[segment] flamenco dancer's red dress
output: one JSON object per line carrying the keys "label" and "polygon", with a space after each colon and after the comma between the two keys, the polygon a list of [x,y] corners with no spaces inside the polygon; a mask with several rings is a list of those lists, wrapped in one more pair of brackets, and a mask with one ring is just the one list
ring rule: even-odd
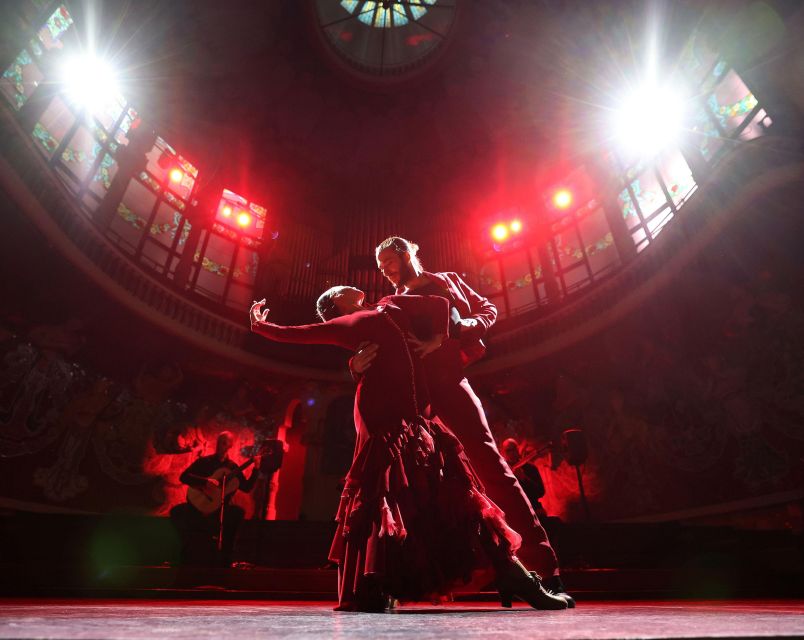
{"label": "flamenco dancer's red dress", "polygon": [[472,571],[493,560],[494,554],[514,555],[522,538],[506,524],[501,510],[487,498],[456,437],[440,423],[423,418],[429,404],[420,359],[410,352],[403,333],[411,331],[411,320],[419,333],[428,324],[434,334],[447,334],[449,304],[443,297],[390,296],[381,300],[375,310],[359,311],[321,324],[287,327],[262,322],[252,330],[274,341],[338,345],[354,351],[363,340],[379,344],[377,357],[358,384],[354,413],[357,436],[355,453],[337,513],[337,528],[329,556],[339,567],[339,610],[379,610],[386,595],[409,601],[433,600],[469,578]]}

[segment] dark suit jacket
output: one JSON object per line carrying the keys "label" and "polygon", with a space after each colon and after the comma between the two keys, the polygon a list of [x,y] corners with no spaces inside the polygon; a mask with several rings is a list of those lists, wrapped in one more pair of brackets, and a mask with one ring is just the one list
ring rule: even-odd
{"label": "dark suit jacket", "polygon": [[[423,272],[425,276],[438,286],[442,295],[447,298],[461,319],[471,318],[477,320],[477,325],[473,328],[467,328],[456,324],[456,331],[450,331],[450,337],[458,340],[460,344],[460,357],[462,366],[466,366],[482,357],[486,349],[483,343],[482,338],[497,319],[497,309],[489,300],[476,292],[455,272],[441,272],[437,273]],[[425,289],[421,289],[408,292],[414,295]]]}

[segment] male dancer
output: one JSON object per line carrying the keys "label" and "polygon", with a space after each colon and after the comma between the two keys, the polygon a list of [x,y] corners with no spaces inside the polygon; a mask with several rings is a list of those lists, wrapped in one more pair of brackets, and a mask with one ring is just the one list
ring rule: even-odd
{"label": "male dancer", "polygon": [[[471,289],[456,273],[432,273],[424,271],[417,257],[418,245],[393,235],[378,245],[375,252],[378,268],[395,288],[397,294],[438,295],[450,300],[452,320],[449,337],[439,349],[431,353],[424,362],[433,411],[444,424],[457,435],[488,494],[505,513],[509,524],[524,537],[520,555],[526,565],[535,567],[545,587],[565,599],[570,607],[575,607],[574,599],[567,594],[559,573],[557,558],[540,523],[515,476],[499,452],[489,428],[481,402],[471,387],[463,372],[464,367],[484,355],[485,347],[481,339],[496,320],[497,310],[491,302]],[[365,345],[350,361],[351,372],[358,375],[367,369],[376,354],[376,345]]]}

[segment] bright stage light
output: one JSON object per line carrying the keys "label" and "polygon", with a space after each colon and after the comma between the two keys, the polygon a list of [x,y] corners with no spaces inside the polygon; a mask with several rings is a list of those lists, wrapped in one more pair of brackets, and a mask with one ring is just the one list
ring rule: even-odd
{"label": "bright stage light", "polygon": [[572,194],[569,190],[565,189],[561,189],[556,192],[553,197],[553,203],[557,208],[564,209],[570,206],[572,202]]}
{"label": "bright stage light", "polygon": [[500,223],[493,226],[491,230],[491,234],[493,239],[499,242],[501,242],[507,239],[509,233],[508,229],[505,224]]}
{"label": "bright stage light", "polygon": [[244,212],[242,212],[238,215],[237,220],[238,224],[243,227],[248,226],[251,220],[250,215]]}
{"label": "bright stage light", "polygon": [[66,96],[70,102],[92,113],[102,110],[110,101],[116,100],[119,95],[119,87],[111,65],[91,55],[84,55],[67,59],[62,68],[62,77]]}
{"label": "bright stage light", "polygon": [[629,158],[651,156],[661,151],[673,142],[681,131],[685,116],[685,101],[681,91],[649,84],[626,97],[614,115],[613,129],[615,138]]}
{"label": "bright stage light", "polygon": [[510,223],[510,231],[514,233],[519,233],[522,229],[522,224],[520,220],[516,219]]}
{"label": "bright stage light", "polygon": [[179,168],[175,168],[170,171],[169,176],[171,181],[177,183],[181,182],[184,176],[184,174]]}
{"label": "bright stage light", "polygon": [[222,215],[225,217],[231,217],[232,213],[232,208],[227,205],[223,207],[222,211]]}

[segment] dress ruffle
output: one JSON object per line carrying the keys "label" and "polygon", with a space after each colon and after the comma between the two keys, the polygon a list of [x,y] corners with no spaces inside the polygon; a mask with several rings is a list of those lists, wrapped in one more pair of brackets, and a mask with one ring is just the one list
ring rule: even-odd
{"label": "dress ruffle", "polygon": [[339,565],[339,608],[343,609],[354,603],[358,609],[363,599],[375,597],[378,592],[409,601],[435,601],[469,579],[473,571],[484,567],[489,563],[482,549],[481,536],[488,537],[509,556],[516,553],[522,538],[506,524],[503,513],[486,495],[458,439],[439,422],[418,417],[382,434],[370,436],[357,451],[343,491],[336,517],[337,529],[328,557]]}

